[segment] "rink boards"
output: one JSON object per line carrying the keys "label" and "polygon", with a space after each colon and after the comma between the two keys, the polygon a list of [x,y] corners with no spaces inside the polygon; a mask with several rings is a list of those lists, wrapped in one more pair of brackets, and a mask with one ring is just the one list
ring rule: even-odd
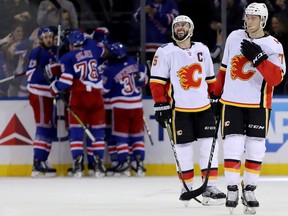
{"label": "rink boards", "polygon": [[[0,100],[0,176],[31,176],[32,159],[33,155],[32,141],[34,137],[35,127],[32,110],[27,99],[16,100]],[[273,98],[273,109],[271,115],[269,132],[266,143],[267,152],[263,164],[262,175],[288,175],[288,159],[287,155],[288,149],[288,97]],[[145,131],[145,141],[146,157],[145,162],[147,169],[147,175],[175,175],[176,171],[174,163],[175,161],[169,140],[166,131],[154,120],[153,101],[150,99],[143,99],[146,125],[150,129],[153,141],[152,145]],[[58,175],[67,175],[66,169],[71,166],[72,160],[68,140],[61,142],[53,142],[52,149],[49,158],[49,162],[57,169]],[[219,137],[220,152],[219,153],[219,169],[220,175],[223,175],[223,160],[222,141]],[[197,164],[198,160],[198,149],[196,146],[195,151],[195,163]],[[199,175],[199,168],[196,164],[195,170],[197,175]],[[109,166],[109,160],[106,154],[105,160]]]}

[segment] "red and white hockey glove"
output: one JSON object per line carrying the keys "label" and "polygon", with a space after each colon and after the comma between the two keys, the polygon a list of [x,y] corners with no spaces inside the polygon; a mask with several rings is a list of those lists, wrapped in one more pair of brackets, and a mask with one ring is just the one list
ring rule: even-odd
{"label": "red and white hockey glove", "polygon": [[45,73],[46,75],[49,79],[50,80],[52,79],[61,73],[61,65],[58,63],[54,63],[52,64],[47,64],[45,67]]}
{"label": "red and white hockey glove", "polygon": [[50,84],[50,90],[53,97],[54,95],[54,97],[58,94],[62,92],[57,88],[57,82],[59,81],[55,80]]}

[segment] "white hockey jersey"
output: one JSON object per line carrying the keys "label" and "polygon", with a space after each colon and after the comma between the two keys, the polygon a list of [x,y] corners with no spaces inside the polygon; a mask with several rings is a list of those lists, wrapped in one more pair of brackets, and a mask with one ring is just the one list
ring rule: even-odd
{"label": "white hockey jersey", "polygon": [[194,112],[204,110],[210,108],[210,102],[208,96],[208,87],[207,83],[212,82],[216,80],[213,68],[213,64],[208,47],[199,42],[194,42],[192,46],[188,49],[183,49],[172,43],[166,44],[158,48],[154,56],[151,71],[150,83],[157,83],[165,85],[166,83],[170,83],[168,94],[171,99],[171,105],[176,110],[184,112]]}
{"label": "white hockey jersey", "polygon": [[227,39],[224,51],[223,58],[220,70],[226,71],[225,76],[225,82],[223,92],[220,101],[225,104],[228,104],[240,107],[252,107],[250,108],[266,107],[270,108],[273,94],[273,86],[269,86],[264,79],[261,73],[253,66],[252,62],[245,58],[240,51],[241,43],[244,38],[259,45],[268,56],[267,60],[280,67],[285,74],[286,68],[285,59],[284,57],[283,48],[280,42],[272,36],[266,36],[261,38],[253,39],[249,38],[245,30],[236,30],[229,35]]}

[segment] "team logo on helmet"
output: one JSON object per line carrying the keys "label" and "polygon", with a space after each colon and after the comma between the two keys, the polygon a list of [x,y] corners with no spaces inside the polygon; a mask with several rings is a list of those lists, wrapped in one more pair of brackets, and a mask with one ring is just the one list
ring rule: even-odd
{"label": "team logo on helmet", "polygon": [[193,65],[183,67],[177,72],[179,79],[180,77],[180,82],[181,86],[184,90],[188,90],[191,88],[198,88],[201,84],[202,79],[200,77],[196,77],[197,72],[199,74],[203,73],[202,72],[202,68],[200,64],[191,64]]}
{"label": "team logo on helmet", "polygon": [[244,72],[244,66],[248,63],[252,64],[251,63],[247,58],[241,55],[237,55],[233,57],[231,61],[231,67],[230,72],[231,70],[231,76],[232,80],[240,79],[241,80],[249,80],[255,73],[255,71],[253,70],[249,70],[246,72]]}

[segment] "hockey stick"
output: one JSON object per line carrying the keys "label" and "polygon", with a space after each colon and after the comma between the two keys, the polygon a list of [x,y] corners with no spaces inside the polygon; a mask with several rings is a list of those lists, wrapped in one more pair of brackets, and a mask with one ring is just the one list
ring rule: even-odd
{"label": "hockey stick", "polygon": [[216,120],[216,129],[212,144],[210,152],[206,174],[204,182],[198,189],[190,191],[185,192],[180,196],[180,200],[189,200],[194,199],[198,196],[205,192],[207,187],[208,181],[210,175],[210,171],[212,163],[213,156],[216,144],[216,141],[218,137],[218,131],[220,123],[220,118],[219,116]]}
{"label": "hockey stick", "polygon": [[[63,92],[61,93],[59,93],[56,95],[60,97],[58,98],[63,98],[63,101],[68,110],[69,110],[78,123],[80,124],[84,131],[93,142],[96,140],[95,138],[90,131],[79,117],[73,110],[69,104],[64,98]],[[48,76],[47,75],[45,71],[45,69],[41,68],[40,69],[44,77],[49,84],[51,84],[52,83]]]}
{"label": "hockey stick", "polygon": [[146,63],[148,70],[148,71],[151,76],[151,61],[149,60],[147,60]]}
{"label": "hockey stick", "polygon": [[[90,131],[83,122],[80,118],[73,110],[69,104],[64,98],[63,100],[65,105],[70,112],[77,121],[81,126],[84,130],[84,131],[93,142],[96,140],[96,139]],[[58,93],[59,97],[63,97],[63,94]]]}
{"label": "hockey stick", "polygon": [[[201,203],[201,201],[195,197],[197,197],[198,196],[192,197],[189,199],[183,199],[182,196],[184,194],[192,192],[193,191],[190,191],[187,185],[184,180],[182,171],[178,158],[173,139],[172,131],[170,125],[166,120],[165,123],[165,124],[168,135],[172,149],[176,163],[178,170],[178,172],[180,175],[182,183],[187,192],[182,193],[179,199],[185,201],[185,200],[189,200],[193,198],[194,199],[198,202]],[[187,195],[186,194],[184,198],[186,198]]]}
{"label": "hockey stick", "polygon": [[143,116],[143,120],[144,126],[148,135],[151,145],[154,145],[154,141],[153,143],[151,132],[150,129],[149,129],[145,119],[145,116]]}
{"label": "hockey stick", "polygon": [[26,71],[23,72],[19,74],[16,74],[5,78],[1,80],[0,79],[0,83],[3,83],[18,77],[26,74]]}

